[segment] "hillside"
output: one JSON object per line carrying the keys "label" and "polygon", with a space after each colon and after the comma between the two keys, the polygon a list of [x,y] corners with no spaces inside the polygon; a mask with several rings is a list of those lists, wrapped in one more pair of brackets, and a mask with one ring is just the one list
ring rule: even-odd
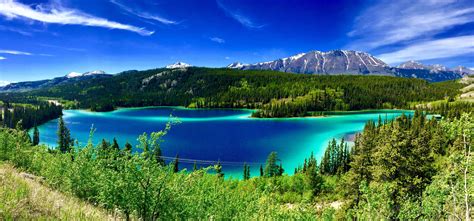
{"label": "hillside", "polygon": [[34,81],[28,81],[15,83],[11,83],[4,86],[0,86],[0,92],[22,92],[29,91],[37,89],[54,87],[55,86],[63,84],[71,83],[88,80],[110,77],[112,75],[106,73],[102,71],[92,71],[83,73],[72,72],[62,77],[58,77],[51,79],[42,80]]}
{"label": "hillside", "polygon": [[75,197],[67,195],[51,189],[42,184],[40,179],[33,175],[19,171],[8,164],[0,163],[0,199],[0,219],[13,220],[114,220],[121,217],[113,217],[112,214],[108,214],[104,209],[93,206]]}
{"label": "hillside", "polygon": [[429,101],[442,99],[446,96],[456,96],[459,92],[461,85],[455,82],[429,83],[423,80],[381,76],[339,75],[329,76],[307,75],[300,75],[271,71],[244,70],[189,67],[174,69],[155,69],[143,71],[130,71],[118,74],[108,78],[93,79],[69,83],[21,94],[0,94],[1,99],[18,96],[52,97],[76,102],[75,108],[86,108],[98,111],[107,111],[119,107],[160,106],[216,107],[223,108],[238,108],[265,109],[271,112],[278,112],[271,116],[296,116],[305,115],[307,111],[352,110],[387,108],[408,108],[409,102]]}

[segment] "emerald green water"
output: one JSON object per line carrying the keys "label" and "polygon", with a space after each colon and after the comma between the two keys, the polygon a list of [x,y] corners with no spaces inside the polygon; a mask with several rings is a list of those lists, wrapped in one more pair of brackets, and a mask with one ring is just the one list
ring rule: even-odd
{"label": "emerald green water", "polygon": [[[207,167],[214,162],[206,162],[220,160],[223,165],[223,171],[227,176],[241,178],[244,162],[251,163],[251,174],[255,176],[259,175],[259,166],[264,163],[268,154],[273,151],[277,151],[286,174],[293,174],[294,168],[303,163],[304,158],[309,156],[312,151],[318,159],[322,156],[329,140],[333,138],[339,139],[345,136],[361,131],[368,120],[377,120],[380,114],[383,118],[391,119],[404,113],[409,115],[412,111],[383,111],[353,112],[318,118],[250,119],[251,110],[205,109],[189,109],[177,107],[152,107],[150,108],[130,108],[104,113],[97,113],[80,110],[64,110],[64,119],[73,137],[83,144],[87,142],[91,126],[97,129],[92,142],[97,143],[103,138],[111,141],[115,137],[122,147],[127,141],[136,146],[138,136],[144,132],[149,133],[163,129],[171,114],[179,119],[181,123],[173,126],[170,132],[164,138],[162,145],[163,155],[172,158],[178,153],[181,160],[180,168],[192,169],[194,161],[198,162],[198,166]],[[56,142],[57,120],[53,120],[39,126],[41,143],[55,147]]]}

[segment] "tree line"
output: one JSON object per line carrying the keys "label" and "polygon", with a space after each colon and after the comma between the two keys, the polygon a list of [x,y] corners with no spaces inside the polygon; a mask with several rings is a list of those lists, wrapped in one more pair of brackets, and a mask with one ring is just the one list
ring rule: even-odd
{"label": "tree line", "polygon": [[[24,97],[47,96],[77,102],[75,107],[90,109],[96,111],[110,111],[117,107],[164,106],[182,106],[200,108],[206,107],[227,108],[240,108],[261,109],[254,116],[259,117],[305,116],[310,112],[341,110],[353,110],[391,108],[413,108],[411,102],[433,101],[456,96],[462,85],[453,81],[438,83],[429,83],[423,80],[383,76],[311,75],[284,73],[272,71],[242,70],[191,67],[184,70],[157,69],[122,73],[110,78],[88,80],[66,84],[25,93]],[[9,96],[21,96],[17,94]]]}
{"label": "tree line", "polygon": [[58,105],[51,103],[40,103],[35,105],[31,104],[12,104],[7,102],[3,102],[2,113],[0,116],[0,122],[2,126],[10,128],[14,128],[19,126],[23,129],[28,129],[33,127],[44,123],[50,120],[55,119],[62,115],[62,107]]}

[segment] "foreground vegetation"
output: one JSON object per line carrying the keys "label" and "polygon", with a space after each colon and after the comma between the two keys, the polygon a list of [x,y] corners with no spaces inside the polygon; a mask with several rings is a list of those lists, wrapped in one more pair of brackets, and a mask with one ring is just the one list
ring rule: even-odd
{"label": "foreground vegetation", "polygon": [[164,106],[183,106],[199,108],[204,107],[261,109],[253,117],[293,117],[319,114],[323,111],[376,109],[385,108],[413,108],[412,103],[439,100],[449,97],[454,97],[458,95],[462,85],[454,81],[435,83],[429,83],[423,80],[383,76],[325,75],[302,75],[269,71],[246,71],[223,68],[201,68],[193,67],[185,69],[155,69],[143,71],[128,71],[109,78],[87,80],[65,84],[26,93],[6,93],[0,94],[0,100],[34,102],[34,98],[40,97],[60,100],[69,108],[83,108],[95,111],[109,111],[119,107]]}
{"label": "foreground vegetation", "polygon": [[[417,111],[413,117],[403,116],[391,122],[368,122],[363,132],[356,137],[355,145],[349,150],[344,142],[331,141],[321,164],[311,155],[292,176],[286,175],[278,164],[278,157],[276,153],[270,155],[260,177],[248,177],[248,167],[244,167],[244,180],[224,180],[224,172],[219,165],[192,171],[179,170],[176,162],[166,163],[161,157],[160,140],[171,128],[171,123],[162,131],[150,134],[144,134],[137,139],[142,152],[131,152],[131,146],[120,148],[115,142],[111,144],[105,141],[95,147],[90,141],[85,147],[73,146],[66,125],[60,125],[58,149],[52,150],[40,145],[34,146],[24,130],[0,128],[0,160],[8,162],[16,167],[43,178],[45,185],[111,211],[117,211],[123,218],[148,220],[161,219],[318,219],[419,219],[423,220],[456,219],[468,219],[471,215],[473,186],[474,182],[472,158],[473,113],[463,113],[458,117],[448,117],[441,121],[431,120]],[[2,217],[11,216],[2,211]]]}
{"label": "foreground vegetation", "polygon": [[50,189],[41,184],[41,180],[31,174],[21,173],[7,164],[0,164],[0,219],[5,220],[106,220],[115,218],[119,218],[107,213],[104,209],[97,208],[78,199],[58,192]]}

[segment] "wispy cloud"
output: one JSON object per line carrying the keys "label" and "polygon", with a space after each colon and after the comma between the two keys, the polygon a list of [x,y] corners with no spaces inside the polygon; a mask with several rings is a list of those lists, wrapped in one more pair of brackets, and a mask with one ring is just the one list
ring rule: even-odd
{"label": "wispy cloud", "polygon": [[68,47],[63,47],[54,45],[46,44],[37,44],[44,47],[55,48],[65,50],[79,52],[84,52],[87,50],[85,49],[80,48]]}
{"label": "wispy cloud", "polygon": [[244,26],[248,28],[254,29],[258,29],[264,27],[264,25],[259,24],[255,23],[252,19],[247,16],[243,15],[239,10],[232,10],[223,4],[220,0],[216,0],[217,4],[226,14],[228,16],[232,18]]}
{"label": "wispy cloud", "polygon": [[25,31],[15,28],[5,26],[1,25],[0,26],[0,31],[7,31],[16,33],[20,34],[24,36],[31,36],[33,35],[29,32]]}
{"label": "wispy cloud", "polygon": [[111,3],[116,5],[122,9],[123,10],[130,14],[132,14],[141,18],[147,19],[150,20],[157,21],[163,24],[169,25],[173,25],[178,24],[178,22],[171,20],[155,14],[150,14],[146,12],[140,11],[127,6],[126,6],[118,1],[116,0],[110,0]]}
{"label": "wispy cloud", "polygon": [[420,1],[403,0],[397,1],[389,0],[385,0],[379,2],[375,5],[364,12],[357,18],[352,31],[348,33],[348,36],[353,37],[355,41],[350,44],[349,48],[364,50],[368,50],[383,46],[400,43],[406,43],[415,40],[424,39],[428,39],[433,36],[448,30],[456,26],[474,22],[474,8],[472,4],[472,0],[442,0]]}
{"label": "wispy cloud", "polygon": [[425,60],[443,58],[452,57],[467,54],[474,53],[474,35],[469,35],[465,36],[454,37],[436,40],[427,41],[419,44],[415,44],[394,52],[387,53],[378,55],[379,58],[385,62],[392,64],[402,62],[409,60]]}
{"label": "wispy cloud", "polygon": [[32,53],[20,51],[10,50],[4,50],[0,49],[0,54],[4,54],[19,55],[32,55]]}
{"label": "wispy cloud", "polygon": [[225,40],[221,38],[217,37],[211,37],[210,40],[217,43],[221,44],[225,43]]}
{"label": "wispy cloud", "polygon": [[5,60],[7,58],[0,56],[0,60]]}
{"label": "wispy cloud", "polygon": [[74,9],[65,8],[58,4],[44,5],[38,5],[34,8],[24,4],[17,2],[14,0],[0,0],[0,14],[10,19],[19,18],[27,19],[47,23],[70,25],[78,25],[100,27],[112,29],[117,29],[131,31],[146,36],[152,35],[155,32],[146,30],[146,29],[130,25],[107,20],[103,18],[93,16]]}

